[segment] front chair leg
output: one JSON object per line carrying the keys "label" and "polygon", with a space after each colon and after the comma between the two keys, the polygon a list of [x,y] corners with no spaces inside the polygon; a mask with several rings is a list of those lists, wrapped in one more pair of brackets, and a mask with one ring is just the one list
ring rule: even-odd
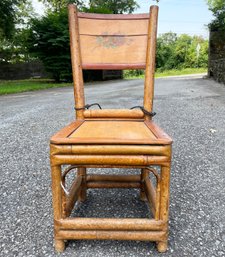
{"label": "front chair leg", "polygon": [[163,253],[167,251],[168,244],[167,240],[166,242],[157,242],[157,248],[158,252]]}
{"label": "front chair leg", "polygon": [[[53,206],[54,220],[58,220],[62,218],[63,214],[62,213],[62,203],[63,203],[62,199],[63,194],[61,186],[61,166],[59,165],[53,165],[51,166],[52,186],[52,194]],[[56,235],[57,237],[56,223],[55,225],[55,250],[59,252],[62,252],[65,248],[65,244],[64,240],[58,239],[57,239]]]}
{"label": "front chair leg", "polygon": [[[161,167],[161,171],[160,190],[160,212],[159,210],[160,220],[162,220],[168,222],[169,210],[169,199],[170,189],[169,191],[170,185],[170,168],[171,164],[169,163],[162,166]],[[167,233],[166,240],[157,242],[157,250],[160,252],[164,252],[167,250],[168,242],[168,226],[167,224],[166,231]]]}
{"label": "front chair leg", "polygon": [[65,244],[64,240],[59,239],[55,239],[55,250],[58,252],[63,252],[65,249]]}

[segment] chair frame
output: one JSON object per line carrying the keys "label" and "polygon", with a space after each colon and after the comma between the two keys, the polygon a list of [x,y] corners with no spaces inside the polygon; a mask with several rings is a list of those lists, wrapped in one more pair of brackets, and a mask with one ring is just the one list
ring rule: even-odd
{"label": "chair frame", "polygon": [[[52,137],[50,145],[50,153],[54,219],[54,227],[55,249],[61,253],[65,247],[65,240],[80,239],[101,239],[155,241],[159,252],[163,252],[167,251],[168,231],[169,185],[170,181],[171,149],[172,140],[156,125],[152,122],[151,118],[140,110],[128,110],[124,109],[116,110],[84,110],[85,103],[82,70],[83,68],[126,69],[146,68],[146,73],[144,89],[144,101],[143,106],[148,112],[152,112],[154,91],[154,76],[156,43],[158,6],[151,6],[149,22],[146,64],[124,64],[92,66],[84,66],[81,61],[81,55],[79,37],[78,16],[89,17],[95,14],[82,14],[78,13],[75,5],[69,5],[69,16],[71,51],[73,76],[74,80],[74,94],[76,113],[76,119],[78,123],[89,119],[142,120],[149,123],[151,127],[159,137],[165,139],[167,143],[163,143],[156,145],[105,145],[103,150],[95,145],[85,145],[79,144],[75,145],[61,142],[60,139],[65,137],[71,133],[71,124]],[[154,218],[150,219],[144,218],[75,218],[69,217],[77,201],[85,201],[88,188],[140,188],[140,198],[148,203],[150,207]],[[101,174],[95,175],[86,173],[86,168],[137,168],[141,171],[140,175],[105,175]],[[69,190],[65,189],[65,181],[66,175],[72,170],[77,170],[77,175]],[[150,172],[154,175],[156,180],[156,187],[154,187],[149,177]],[[126,15],[127,18],[140,18],[140,15]],[[67,169],[63,171],[62,165],[70,165]],[[161,167],[159,172],[151,165]],[[106,18],[111,16],[104,15]]]}

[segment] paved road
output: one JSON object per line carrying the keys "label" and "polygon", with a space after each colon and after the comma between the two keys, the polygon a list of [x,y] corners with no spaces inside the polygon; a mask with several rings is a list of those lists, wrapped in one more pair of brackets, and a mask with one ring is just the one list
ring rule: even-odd
{"label": "paved road", "polygon": [[[210,80],[204,79],[198,76],[157,79],[156,84],[156,92],[154,109],[157,113],[155,121],[164,128],[166,132],[174,138],[173,153],[173,161],[171,185],[170,223],[169,251],[165,254],[158,254],[153,243],[145,242],[101,241],[79,241],[69,242],[65,252],[61,256],[147,256],[202,257],[225,256],[225,182],[224,178],[225,156],[225,87]],[[72,88],[60,88],[48,90],[0,97],[1,110],[0,137],[1,152],[0,157],[1,169],[0,192],[1,197],[0,214],[1,219],[0,228],[0,256],[40,256],[60,256],[54,253],[52,244],[53,240],[49,160],[48,155],[48,142],[51,135],[73,119],[73,97]],[[102,217],[102,209],[107,212],[107,216],[146,216],[147,208],[138,198],[138,192],[134,190],[110,190],[106,195],[104,191],[93,190],[89,191],[87,203],[79,209],[79,213]],[[141,104],[143,80],[133,80],[90,84],[86,85],[87,103],[99,102],[104,108],[111,107],[130,107]]]}

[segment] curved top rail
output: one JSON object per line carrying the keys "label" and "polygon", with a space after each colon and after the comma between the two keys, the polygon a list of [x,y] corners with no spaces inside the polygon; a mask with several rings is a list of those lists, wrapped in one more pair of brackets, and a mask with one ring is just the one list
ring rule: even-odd
{"label": "curved top rail", "polygon": [[149,19],[149,13],[137,14],[105,14],[89,13],[85,13],[79,12],[78,14],[78,18],[92,19],[107,20],[136,20]]}

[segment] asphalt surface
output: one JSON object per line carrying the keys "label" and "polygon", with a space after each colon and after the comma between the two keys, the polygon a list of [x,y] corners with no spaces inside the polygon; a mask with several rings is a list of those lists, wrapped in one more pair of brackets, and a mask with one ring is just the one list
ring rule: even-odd
{"label": "asphalt surface", "polygon": [[[72,88],[62,88],[4,96],[0,97],[1,120],[0,125],[0,163],[1,167],[0,192],[1,197],[0,212],[0,256],[41,256],[91,256],[171,256],[180,257],[187,256],[206,257],[225,256],[225,127],[225,87],[210,80],[204,79],[199,76],[156,79],[154,110],[158,113],[154,119],[174,140],[173,149],[173,159],[171,183],[170,222],[169,249],[165,254],[158,254],[154,243],[148,242],[122,241],[69,241],[66,248],[65,252],[59,255],[54,252],[53,243],[53,221],[51,201],[51,186],[49,160],[49,137],[74,119],[73,108],[73,95]],[[139,200],[138,190],[121,190],[90,190],[86,204],[77,207],[78,215],[101,217],[105,215],[109,217],[148,217],[148,210],[145,204]],[[142,104],[143,80],[132,80],[86,84],[87,103],[99,102],[103,108],[117,107],[126,108]],[[114,169],[114,173],[120,172]]]}

